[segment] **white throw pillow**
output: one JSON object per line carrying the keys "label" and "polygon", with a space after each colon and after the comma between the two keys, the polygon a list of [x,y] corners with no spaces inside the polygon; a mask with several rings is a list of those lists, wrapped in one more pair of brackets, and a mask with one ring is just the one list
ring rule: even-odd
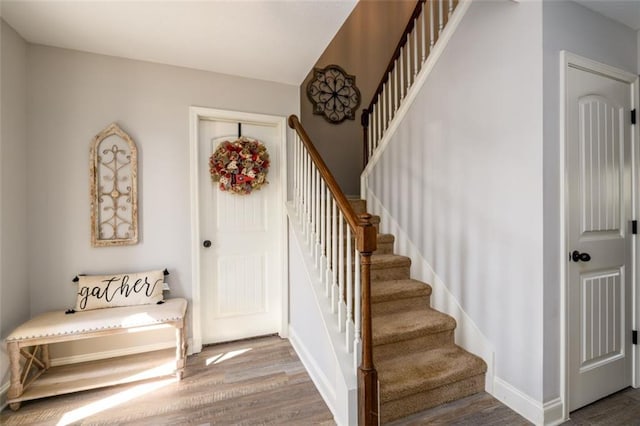
{"label": "white throw pillow", "polygon": [[163,301],[163,288],[164,274],[162,270],[136,273],[126,273],[107,275],[97,275],[91,276],[87,275],[79,276],[77,299],[75,310],[82,311],[112,307],[151,304]]}

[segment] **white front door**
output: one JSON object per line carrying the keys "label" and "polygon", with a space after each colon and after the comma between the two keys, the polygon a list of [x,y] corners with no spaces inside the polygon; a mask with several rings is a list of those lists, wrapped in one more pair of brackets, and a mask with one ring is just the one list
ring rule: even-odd
{"label": "white front door", "polygon": [[238,122],[207,120],[199,120],[198,141],[200,220],[200,294],[202,343],[207,344],[281,332],[282,322],[282,294],[284,285],[282,252],[283,242],[283,205],[280,177],[282,134],[278,126],[257,123],[242,123],[242,135],[259,141],[266,145],[271,160],[267,179],[269,183],[247,195],[239,195],[221,191],[216,182],[212,182],[208,164],[209,158],[220,142],[227,140],[231,142],[238,138]]}
{"label": "white front door", "polygon": [[632,199],[631,140],[632,128],[630,116],[632,84],[602,72],[569,65],[566,71],[567,96],[566,113],[566,150],[568,206],[567,219],[568,241],[567,266],[569,411],[574,410],[630,385],[632,377],[631,323],[632,313],[632,286],[631,225]]}

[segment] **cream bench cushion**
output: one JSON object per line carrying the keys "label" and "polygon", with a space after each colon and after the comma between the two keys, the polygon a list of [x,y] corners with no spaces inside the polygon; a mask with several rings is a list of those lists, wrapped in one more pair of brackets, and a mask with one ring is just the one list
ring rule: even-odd
{"label": "cream bench cushion", "polygon": [[7,342],[53,337],[57,341],[65,341],[64,336],[72,336],[113,329],[127,329],[148,326],[181,320],[185,316],[187,301],[182,298],[165,299],[163,304],[149,305],[139,305],[99,309],[66,314],[62,311],[54,311],[41,314],[29,320],[18,327],[6,338]]}

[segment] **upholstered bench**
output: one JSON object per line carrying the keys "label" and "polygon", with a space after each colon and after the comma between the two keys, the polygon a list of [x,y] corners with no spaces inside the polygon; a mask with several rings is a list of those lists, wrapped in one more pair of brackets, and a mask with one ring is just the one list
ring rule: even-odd
{"label": "upholstered bench", "polygon": [[[39,315],[17,327],[6,339],[10,363],[11,382],[8,392],[8,402],[13,410],[18,410],[22,401],[141,380],[175,373],[178,380],[182,378],[186,360],[185,319],[187,300],[180,298],[171,298],[161,303],[107,308],[84,311],[67,314],[63,311],[54,311]],[[48,344],[75,341],[83,339],[151,330],[166,327],[175,327],[176,349],[151,353],[131,355],[108,359],[51,367]]]}

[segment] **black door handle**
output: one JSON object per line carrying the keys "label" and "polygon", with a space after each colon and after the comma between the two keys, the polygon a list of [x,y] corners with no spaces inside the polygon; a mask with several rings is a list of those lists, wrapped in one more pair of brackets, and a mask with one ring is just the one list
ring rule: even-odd
{"label": "black door handle", "polygon": [[206,249],[207,248],[211,247],[212,244],[210,240],[204,240],[203,245]]}
{"label": "black door handle", "polygon": [[575,262],[580,262],[578,261],[587,262],[591,260],[591,256],[587,253],[580,253],[579,251],[575,250],[571,253],[571,259]]}

